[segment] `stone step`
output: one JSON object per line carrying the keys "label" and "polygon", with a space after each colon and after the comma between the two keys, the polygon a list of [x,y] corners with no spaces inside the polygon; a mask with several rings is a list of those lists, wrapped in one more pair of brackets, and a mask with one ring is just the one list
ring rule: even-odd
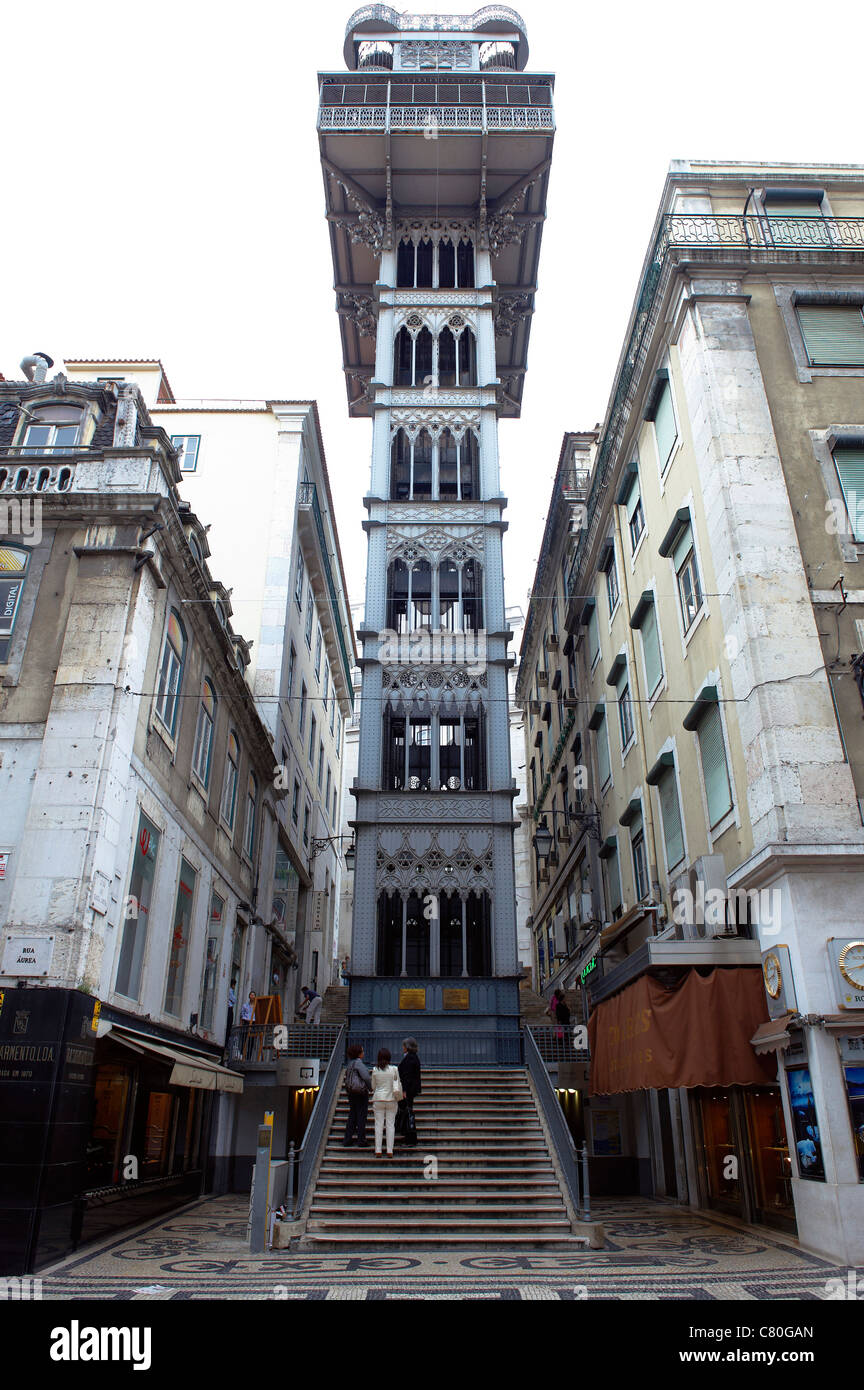
{"label": "stone step", "polygon": [[[550,1167],[549,1175],[529,1173],[524,1177],[484,1178],[482,1190],[494,1196],[499,1194],[508,1197],[519,1189],[521,1184],[530,1179],[532,1192],[544,1187],[558,1188],[557,1179]],[[327,1175],[319,1177],[315,1190],[323,1192],[333,1188],[334,1195],[341,1192],[349,1196],[352,1190],[369,1188],[369,1177],[357,1176],[350,1172],[337,1177],[329,1169]],[[440,1173],[434,1185],[435,1192],[470,1191],[477,1189],[478,1177],[469,1178],[441,1177]],[[386,1185],[401,1188],[418,1187],[420,1179],[395,1176],[388,1179]],[[423,1179],[425,1188],[431,1185]]]}
{"label": "stone step", "polygon": [[424,1193],[418,1186],[412,1193],[393,1193],[383,1194],[376,1187],[360,1193],[318,1194],[310,1208],[310,1212],[349,1212],[361,1206],[365,1212],[371,1207],[376,1212],[434,1212],[487,1211],[496,1216],[527,1207],[532,1212],[567,1212],[561,1199],[518,1193],[441,1193],[438,1201],[429,1202],[429,1182]]}
{"label": "stone step", "polygon": [[362,1236],[368,1233],[376,1240],[389,1231],[402,1233],[403,1238],[443,1234],[448,1231],[457,1235],[467,1231],[484,1231],[492,1236],[527,1233],[534,1235],[554,1234],[559,1231],[570,1232],[570,1220],[569,1216],[527,1217],[514,1217],[510,1220],[490,1221],[488,1216],[468,1217],[447,1216],[426,1218],[416,1221],[407,1220],[404,1213],[399,1216],[371,1216],[367,1219],[360,1216],[352,1216],[343,1221],[322,1216],[310,1217],[306,1229],[307,1233],[350,1231]]}
{"label": "stone step", "polygon": [[356,1246],[368,1251],[400,1249],[424,1249],[430,1246],[444,1250],[481,1249],[508,1249],[517,1248],[529,1250],[537,1248],[575,1250],[588,1248],[589,1240],[587,1235],[566,1234],[563,1230],[558,1234],[481,1231],[469,1233],[445,1232],[427,1232],[420,1236],[407,1235],[403,1232],[369,1234],[352,1231],[344,1233],[329,1231],[309,1231],[301,1238],[301,1247],[310,1246],[323,1249]]}

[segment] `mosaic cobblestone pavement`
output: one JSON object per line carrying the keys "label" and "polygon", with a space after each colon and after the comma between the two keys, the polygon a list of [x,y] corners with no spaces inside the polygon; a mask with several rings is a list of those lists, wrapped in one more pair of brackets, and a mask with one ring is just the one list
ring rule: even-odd
{"label": "mosaic cobblestone pavement", "polygon": [[591,1214],[606,1225],[606,1249],[591,1252],[543,1251],[511,1253],[497,1250],[315,1253],[283,1251],[251,1257],[245,1242],[248,1202],[234,1194],[210,1199],[81,1251],[41,1274],[45,1300],[367,1299],[578,1300],[825,1300],[827,1280],[848,1274],[761,1228],[727,1225],[675,1205],[634,1199],[599,1202]]}

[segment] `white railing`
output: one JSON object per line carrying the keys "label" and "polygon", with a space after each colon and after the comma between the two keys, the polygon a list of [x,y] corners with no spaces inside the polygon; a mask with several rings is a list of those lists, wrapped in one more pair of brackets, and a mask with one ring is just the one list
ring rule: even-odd
{"label": "white railing", "polygon": [[[482,106],[452,105],[418,106],[390,106],[389,111],[389,129],[394,130],[483,130],[484,126],[484,111]],[[389,109],[383,105],[344,106],[327,106],[319,107],[318,130],[344,130],[387,129]],[[550,107],[486,107],[485,114],[485,128],[499,130],[554,130],[554,114]]]}

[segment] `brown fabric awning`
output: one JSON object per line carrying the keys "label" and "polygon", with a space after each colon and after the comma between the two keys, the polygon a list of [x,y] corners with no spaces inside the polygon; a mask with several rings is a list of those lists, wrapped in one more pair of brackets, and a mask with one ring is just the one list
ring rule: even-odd
{"label": "brown fabric awning", "polygon": [[761,970],[755,967],[715,968],[705,977],[692,968],[677,988],[670,990],[645,974],[619,994],[597,1006],[589,1021],[590,1095],[606,1095],[644,1089],[759,1084],[776,1082],[776,1059],[757,1056],[749,1041],[767,1016]]}
{"label": "brown fabric awning", "polygon": [[780,1053],[790,1045],[791,1041],[789,1026],[795,1016],[789,1012],[781,1016],[760,1025],[751,1039],[751,1044],[757,1054],[766,1054],[772,1052]]}

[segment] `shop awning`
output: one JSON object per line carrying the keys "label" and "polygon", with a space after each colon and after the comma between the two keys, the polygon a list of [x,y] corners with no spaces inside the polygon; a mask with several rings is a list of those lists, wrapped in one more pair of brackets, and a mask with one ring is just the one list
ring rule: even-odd
{"label": "shop awning", "polygon": [[608,1095],[630,1091],[684,1087],[764,1084],[776,1081],[776,1061],[757,1055],[749,1041],[766,1019],[765,996],[759,967],[713,968],[706,976],[691,968],[677,986],[670,988],[646,974],[593,1010],[589,1023],[592,1095]]}
{"label": "shop awning", "polygon": [[789,1027],[795,1016],[789,1012],[777,1018],[761,1024],[750,1041],[756,1053],[761,1055],[775,1052],[778,1054],[790,1046],[791,1040]]}
{"label": "shop awning", "polygon": [[242,1095],[244,1087],[243,1075],[222,1066],[203,1056],[185,1052],[171,1046],[146,1039],[134,1032],[128,1032],[116,1026],[112,1026],[108,1035],[112,1041],[140,1054],[156,1056],[160,1061],[173,1063],[169,1084]]}
{"label": "shop awning", "polygon": [[850,1015],[827,1015],[822,1020],[823,1026],[828,1033],[833,1035],[864,1036],[864,1019],[859,1011]]}

